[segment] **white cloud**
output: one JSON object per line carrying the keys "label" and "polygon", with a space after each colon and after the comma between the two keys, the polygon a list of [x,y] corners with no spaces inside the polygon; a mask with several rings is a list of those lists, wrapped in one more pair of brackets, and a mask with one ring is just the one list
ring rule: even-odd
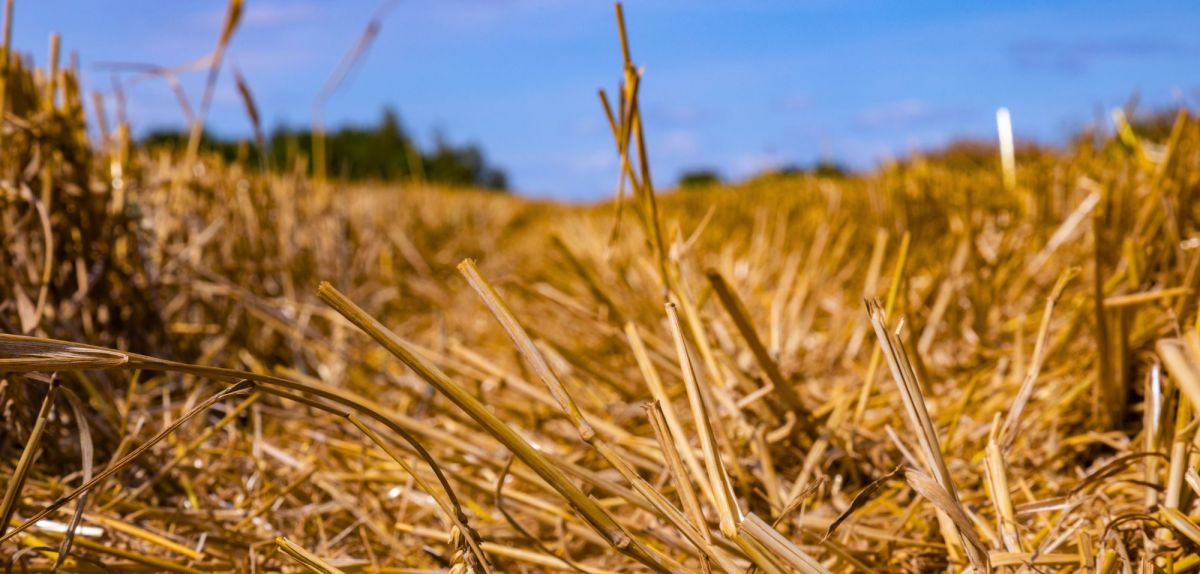
{"label": "white cloud", "polygon": [[856,119],[860,125],[877,128],[884,127],[893,127],[907,124],[930,117],[931,113],[930,107],[925,101],[917,99],[907,99],[869,107],[861,111]]}

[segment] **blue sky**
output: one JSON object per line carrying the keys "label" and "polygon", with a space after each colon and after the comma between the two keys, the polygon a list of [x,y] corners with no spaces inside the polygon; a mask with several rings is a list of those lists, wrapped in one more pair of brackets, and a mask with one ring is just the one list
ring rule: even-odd
{"label": "blue sky", "polygon": [[[641,1],[625,4],[634,59],[647,69],[642,94],[656,183],[667,188],[685,168],[711,167],[734,179],[774,165],[810,163],[826,156],[863,169],[883,159],[964,136],[993,137],[995,108],[1011,108],[1017,137],[1056,143],[1137,92],[1143,107],[1200,103],[1200,35],[1200,3],[1167,1],[1135,3],[1097,1],[1027,2]],[[367,58],[326,105],[328,124],[375,121],[386,104],[396,107],[409,131],[426,143],[439,131],[455,142],[478,142],[521,192],[537,196],[591,201],[613,194],[617,163],[595,92],[600,86],[614,92],[620,73],[620,56],[611,3],[603,1],[501,0],[442,0],[435,2],[401,1],[389,15]],[[174,65],[201,58],[213,48],[225,6],[220,0],[16,0],[15,44],[44,63],[50,31],[61,32],[65,49],[79,51],[87,89],[110,92],[110,74],[97,64],[115,61]],[[267,125],[308,125],[315,95],[379,6],[376,0],[248,0],[245,19],[230,48],[227,63],[240,69],[252,87]],[[125,79],[130,119],[137,131],[183,124],[182,113],[165,82]],[[209,118],[209,128],[223,135],[248,135],[249,126],[229,75],[225,73]],[[202,89],[203,72],[181,77],[195,106]]]}

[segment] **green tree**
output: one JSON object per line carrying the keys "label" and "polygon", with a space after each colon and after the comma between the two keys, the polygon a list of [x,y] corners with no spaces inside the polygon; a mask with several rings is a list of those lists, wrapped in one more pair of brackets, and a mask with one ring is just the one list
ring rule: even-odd
{"label": "green tree", "polygon": [[684,171],[680,176],[678,182],[678,187],[682,189],[693,189],[713,186],[722,183],[722,178],[719,173],[715,169],[707,168],[700,168]]}
{"label": "green tree", "polygon": [[[434,183],[499,190],[507,190],[507,177],[503,171],[488,164],[481,148],[476,144],[454,145],[438,133],[432,150],[424,151],[406,132],[396,111],[390,107],[384,109],[377,124],[366,126],[344,126],[326,135],[327,171],[331,176],[348,181],[408,181],[416,175]],[[278,171],[294,169],[302,154],[307,160],[307,172],[312,173],[313,134],[310,130],[281,127],[274,129],[269,139],[268,165]],[[202,135],[201,149],[218,154],[228,161],[244,160],[248,153],[259,153],[255,145],[241,140],[219,138],[207,132]],[[142,147],[181,150],[186,146],[187,133],[179,130],[155,130],[140,140]]]}

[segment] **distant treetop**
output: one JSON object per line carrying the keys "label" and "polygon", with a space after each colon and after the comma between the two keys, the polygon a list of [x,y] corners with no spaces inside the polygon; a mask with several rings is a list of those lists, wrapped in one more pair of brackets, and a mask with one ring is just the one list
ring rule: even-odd
{"label": "distant treetop", "polygon": [[[424,150],[408,135],[394,109],[385,108],[378,122],[372,126],[344,126],[326,134],[327,173],[332,177],[348,181],[394,181],[419,180],[454,186],[469,186],[495,190],[508,190],[507,175],[500,169],[488,164],[481,148],[474,144],[454,145],[438,134],[432,149]],[[268,138],[267,160],[270,168],[276,170],[292,169],[301,157],[309,159],[305,163],[310,174],[313,138],[311,130],[282,127],[275,129]],[[244,160],[260,152],[251,140],[221,138],[205,132],[201,141],[202,148],[219,154],[229,161]],[[188,140],[186,131],[170,129],[152,131],[139,141],[144,148],[170,147],[181,150]]]}

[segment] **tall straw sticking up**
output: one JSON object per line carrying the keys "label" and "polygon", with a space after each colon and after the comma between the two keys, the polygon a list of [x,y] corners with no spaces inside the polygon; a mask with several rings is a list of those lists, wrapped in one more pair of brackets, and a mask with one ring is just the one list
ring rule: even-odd
{"label": "tall straw sticking up", "polygon": [[1016,187],[1016,164],[1012,121],[1009,109],[1002,107],[996,111],[996,118],[1004,188],[1011,193]]}

